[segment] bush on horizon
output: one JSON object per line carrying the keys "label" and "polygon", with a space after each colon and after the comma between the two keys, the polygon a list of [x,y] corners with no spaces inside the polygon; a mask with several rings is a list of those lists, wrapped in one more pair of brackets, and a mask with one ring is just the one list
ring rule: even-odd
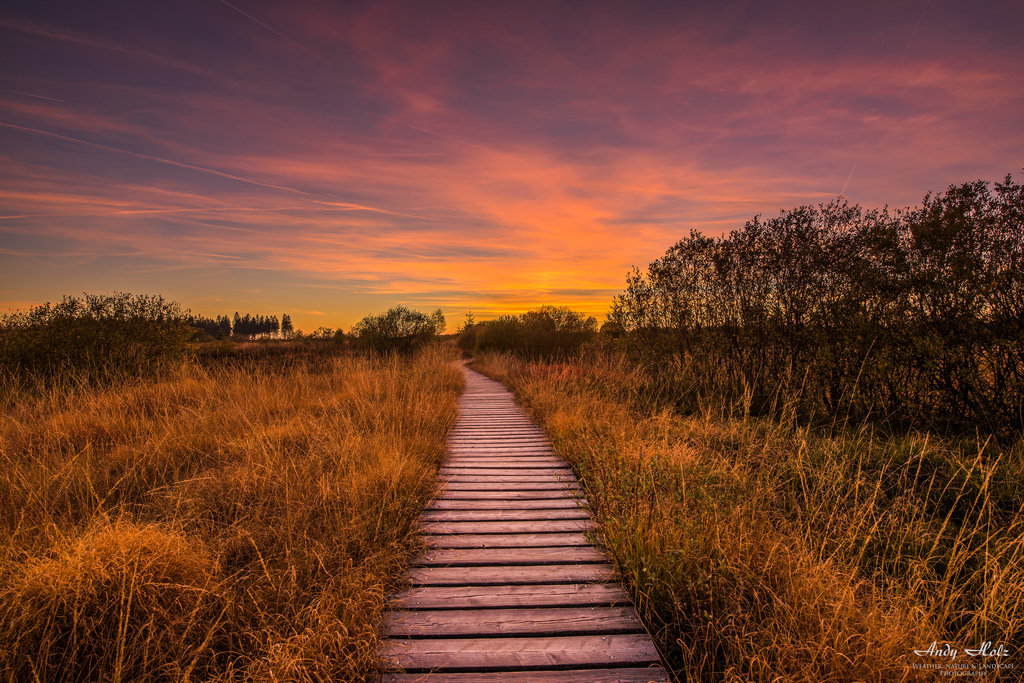
{"label": "bush on horizon", "polygon": [[439,337],[445,331],[446,323],[443,313],[439,307],[430,315],[398,305],[378,315],[368,315],[354,325],[349,334],[356,339],[357,346],[362,350],[380,354],[391,353],[408,353]]}
{"label": "bush on horizon", "polygon": [[568,307],[545,305],[517,316],[505,315],[494,320],[480,323],[464,331],[463,336],[471,332],[474,336],[474,347],[475,352],[496,351],[513,351],[532,358],[548,358],[575,354],[588,342],[592,341],[597,335],[597,322],[595,318],[573,310]]}
{"label": "bush on horizon", "polygon": [[921,207],[903,210],[864,210],[841,199],[817,207],[801,206],[764,221],[759,215],[731,234],[715,239],[693,231],[642,272],[637,269],[628,277],[626,291],[615,299],[610,319],[628,332],[620,341],[632,358],[648,367],[666,387],[677,387],[681,402],[720,392],[749,398],[753,409],[770,408],[785,386],[809,415],[895,418],[897,422],[1018,435],[1024,426],[1024,188],[1009,176],[992,188],[983,180],[950,187],[943,194],[925,196]]}
{"label": "bush on horizon", "polygon": [[85,295],[81,298],[66,295],[59,304],[46,303],[21,312],[0,316],[0,368],[13,375],[46,379],[62,374],[78,374],[92,381],[100,381],[123,375],[150,375],[160,367],[184,359],[189,353],[189,342],[195,332],[179,304],[157,296],[116,292],[112,295]]}

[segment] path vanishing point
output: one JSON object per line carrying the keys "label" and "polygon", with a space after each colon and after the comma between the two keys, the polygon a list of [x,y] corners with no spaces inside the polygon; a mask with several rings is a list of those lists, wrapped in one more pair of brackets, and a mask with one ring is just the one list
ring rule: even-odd
{"label": "path vanishing point", "polygon": [[419,518],[428,550],[413,561],[408,576],[409,588],[395,596],[382,651],[385,661],[406,673],[384,675],[384,683],[562,683],[640,683],[669,681],[656,650],[606,555],[583,535],[594,528],[572,470],[553,450],[545,435],[515,402],[505,386],[465,367],[466,390],[459,400],[459,417],[448,438],[449,456],[440,470],[441,489]]}

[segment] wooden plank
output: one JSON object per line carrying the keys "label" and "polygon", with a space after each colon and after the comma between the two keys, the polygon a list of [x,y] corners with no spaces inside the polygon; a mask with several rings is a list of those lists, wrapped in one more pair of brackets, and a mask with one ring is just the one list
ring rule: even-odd
{"label": "wooden plank", "polygon": [[465,587],[419,587],[407,589],[393,596],[394,606],[398,609],[463,609],[560,606],[573,607],[632,604],[630,599],[619,583],[601,583],[597,584],[575,584]]}
{"label": "wooden plank", "polygon": [[480,458],[452,458],[446,462],[443,469],[458,468],[489,469],[505,470],[510,469],[565,468],[569,468],[566,462],[556,458],[537,458],[533,459],[503,458],[484,459]]}
{"label": "wooden plank", "polygon": [[581,489],[576,482],[561,482],[554,480],[537,482],[533,481],[496,482],[478,481],[450,481],[442,482],[441,489],[447,491],[465,491],[472,490],[481,491],[524,490],[557,490],[564,491]]}
{"label": "wooden plank", "polygon": [[590,519],[589,513],[585,509],[559,508],[555,509],[495,510],[427,510],[420,514],[419,522],[463,521],[516,521],[570,519]]}
{"label": "wooden plank", "polygon": [[448,440],[491,438],[529,438],[542,440],[549,444],[548,435],[536,427],[467,427],[457,426],[449,432]]}
{"label": "wooden plank", "polygon": [[659,662],[659,655],[649,636],[645,634],[562,636],[535,638],[476,638],[411,640],[407,639],[395,639],[385,642],[382,654],[397,666],[407,671],[462,670],[497,670],[515,668],[565,667],[624,665],[637,666]]}
{"label": "wooden plank", "polygon": [[455,475],[444,475],[437,477],[441,483],[469,482],[492,483],[521,482],[539,483],[552,481],[569,483],[576,482],[576,477],[571,474],[557,474],[535,475],[531,474],[519,475],[471,475],[459,474]]}
{"label": "wooden plank", "polygon": [[450,431],[447,438],[448,442],[459,441],[473,442],[482,441],[525,441],[551,445],[544,432],[536,429],[528,430],[512,430],[491,429],[474,432],[464,432],[460,433],[454,430]]}
{"label": "wooden plank", "polygon": [[585,498],[556,498],[554,499],[524,499],[513,501],[486,499],[435,499],[425,507],[429,510],[499,510],[556,509],[576,509],[586,506],[587,502]]}
{"label": "wooden plank", "polygon": [[511,454],[499,453],[462,453],[450,455],[445,461],[446,466],[468,460],[483,460],[489,464],[495,461],[554,463],[561,466],[567,465],[565,460],[550,453],[541,453],[533,454],[516,452]]}
{"label": "wooden plank", "polygon": [[461,450],[491,450],[505,452],[521,450],[529,451],[536,450],[552,451],[553,447],[548,440],[527,440],[504,437],[506,438],[481,440],[469,442],[448,441],[449,449],[452,453]]}
{"label": "wooden plank", "polygon": [[494,534],[472,535],[468,534],[456,535],[425,536],[423,539],[429,548],[495,548],[528,547],[583,546],[592,545],[582,533],[548,533],[546,534],[512,534],[506,535]]}
{"label": "wooden plank", "polygon": [[554,584],[599,583],[614,580],[614,570],[610,564],[580,564],[573,565],[487,566],[453,567],[422,567],[410,569],[407,577],[410,584],[416,586],[465,586],[543,584]]}
{"label": "wooden plank", "polygon": [[567,498],[572,499],[576,492],[561,489],[557,490],[548,490],[526,491],[521,490],[507,491],[444,491],[443,498],[453,500],[461,499],[500,500],[507,501]]}
{"label": "wooden plank", "polygon": [[445,490],[442,498],[452,501],[505,501],[510,502],[521,501],[538,501],[564,498],[572,500],[581,493],[558,489],[560,490]]}
{"label": "wooden plank", "polygon": [[441,638],[462,636],[519,635],[578,635],[600,633],[642,633],[644,629],[632,606],[602,606],[585,608],[501,609],[493,610],[456,610],[399,612],[389,615],[385,627],[389,636],[408,638]]}
{"label": "wooden plank", "polygon": [[457,447],[449,449],[449,459],[462,458],[476,458],[507,457],[519,459],[538,458],[561,458],[555,454],[554,450],[550,448],[512,448],[506,449],[490,447]]}
{"label": "wooden plank", "polygon": [[466,440],[448,440],[449,450],[453,452],[462,449],[483,449],[507,451],[520,450],[553,450],[551,443],[545,439],[530,439],[506,437],[497,438]]}
{"label": "wooden plank", "polygon": [[535,548],[445,549],[430,550],[414,559],[414,565],[423,566],[521,565],[607,563],[609,558],[592,547],[539,547]]}
{"label": "wooden plank", "polygon": [[561,476],[565,477],[574,476],[573,472],[566,464],[559,467],[492,468],[470,467],[457,467],[442,465],[439,472],[439,476],[455,476],[459,475],[468,476],[518,476],[522,477],[537,476]]}
{"label": "wooden plank", "polygon": [[447,441],[448,445],[469,446],[483,446],[496,445],[502,447],[515,446],[538,447],[551,447],[551,442],[546,438],[540,435],[534,436],[524,435],[503,435],[487,434],[489,435],[448,437]]}
{"label": "wooden plank", "polygon": [[430,535],[453,534],[512,534],[529,533],[534,534],[572,532],[582,532],[595,530],[597,526],[589,519],[571,519],[567,520],[461,521],[437,521],[425,522],[420,525],[422,533]]}
{"label": "wooden plank", "polygon": [[662,667],[625,668],[546,671],[507,671],[487,673],[449,673],[441,672],[417,674],[386,674],[381,678],[382,683],[509,683],[513,681],[517,683],[668,683],[670,679]]}

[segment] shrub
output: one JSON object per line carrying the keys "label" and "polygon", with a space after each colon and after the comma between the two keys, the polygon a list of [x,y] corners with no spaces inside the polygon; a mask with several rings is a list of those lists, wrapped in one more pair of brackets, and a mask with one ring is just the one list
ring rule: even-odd
{"label": "shrub", "polygon": [[952,187],[939,196],[927,195],[919,209],[867,211],[839,200],[817,207],[798,207],[766,221],[758,217],[718,240],[692,232],[643,272],[630,274],[625,293],[615,299],[611,319],[629,334],[621,341],[634,357],[648,364],[665,382],[706,393],[724,390],[752,396],[754,406],[769,406],[784,383],[801,387],[794,397],[805,411],[829,414],[880,414],[905,420],[1005,434],[1020,431],[1024,390],[1024,188],[1008,177],[992,190],[983,180]]}
{"label": "shrub", "polygon": [[412,310],[402,306],[396,306],[381,314],[366,316],[352,328],[351,335],[356,337],[358,345],[361,349],[377,353],[385,353],[392,352],[407,353],[438,337],[445,329],[445,319],[441,310],[437,309],[429,316],[419,311]]}
{"label": "shrub", "polygon": [[476,351],[514,351],[529,357],[542,358],[571,355],[577,353],[583,345],[592,340],[597,334],[597,320],[564,306],[559,307],[547,305],[527,312],[519,316],[505,316],[480,324],[476,333]]}
{"label": "shrub", "polygon": [[110,295],[84,295],[83,299],[67,296],[57,305],[48,303],[20,312],[0,317],[0,367],[13,374],[51,378],[60,373],[81,373],[91,380],[100,380],[123,374],[149,374],[166,364],[180,360],[187,355],[194,331],[179,304],[154,296],[117,293]]}

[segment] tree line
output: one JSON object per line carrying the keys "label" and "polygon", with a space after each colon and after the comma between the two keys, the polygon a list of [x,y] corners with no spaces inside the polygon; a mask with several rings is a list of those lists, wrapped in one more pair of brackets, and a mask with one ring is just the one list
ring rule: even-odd
{"label": "tree line", "polygon": [[1021,430],[1024,380],[1024,189],[1009,177],[992,187],[983,180],[950,187],[942,194],[925,196],[921,207],[904,210],[864,210],[840,199],[825,205],[798,207],[766,220],[758,216],[726,236],[714,239],[693,231],[642,272],[629,274],[624,293],[614,299],[610,319],[624,331],[623,348],[662,378],[691,390],[747,392],[754,403],[770,404],[783,384],[805,409],[840,414],[874,415],[997,432]]}
{"label": "tree line", "polygon": [[518,315],[503,315],[493,320],[477,323],[470,313],[460,333],[458,343],[463,350],[469,352],[513,352],[533,358],[545,358],[564,357],[574,355],[598,334],[597,319],[564,306],[545,305]]}
{"label": "tree line", "polygon": [[280,320],[275,316],[255,315],[247,314],[242,316],[236,311],[232,320],[225,315],[220,315],[215,318],[194,315],[190,313],[185,316],[187,324],[211,337],[222,339],[232,337],[253,339],[263,337],[273,337],[290,338],[295,332],[292,321],[287,313],[283,314]]}

